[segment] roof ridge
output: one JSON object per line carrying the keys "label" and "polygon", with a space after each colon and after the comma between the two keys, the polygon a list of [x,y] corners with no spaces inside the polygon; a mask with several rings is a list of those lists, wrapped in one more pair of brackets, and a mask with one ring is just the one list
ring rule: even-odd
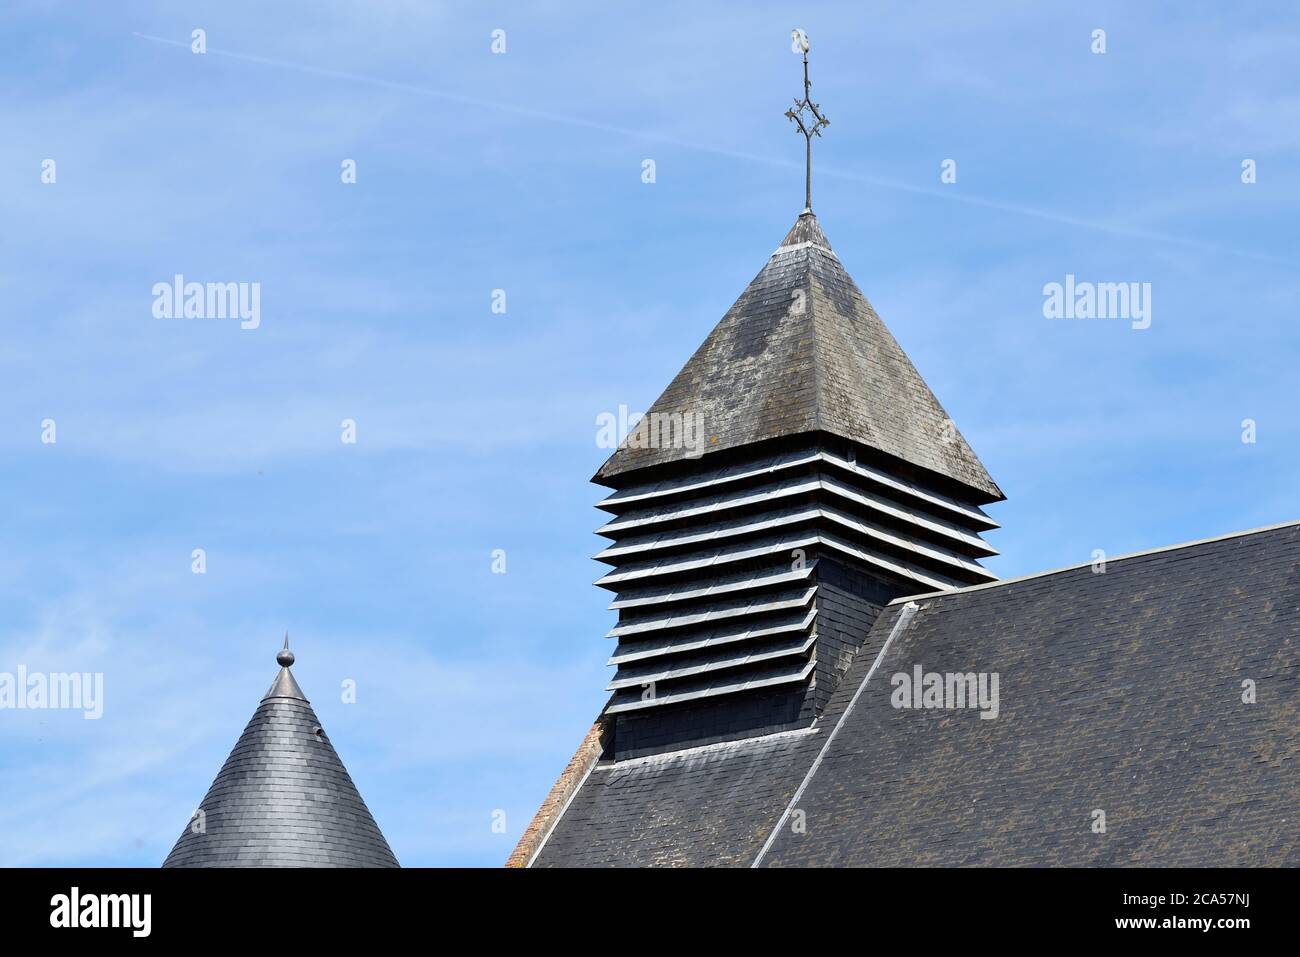
{"label": "roof ridge", "polygon": [[[1300,525],[1300,518],[1283,522],[1164,546],[1146,549],[1104,559],[1107,565],[1123,561],[1155,555],[1279,530]],[[1089,561],[990,582],[900,597],[891,601],[890,606],[926,598],[941,598],[953,595],[999,587],[1078,570],[1091,566],[1093,562]]]}
{"label": "roof ridge", "polygon": [[[820,396],[821,381],[824,375],[822,367],[822,358],[817,325],[817,318],[814,312],[815,300],[813,287],[814,277],[812,244],[810,243],[804,250],[807,285],[808,330],[812,340],[812,386],[814,396]],[[813,408],[813,424],[818,431],[824,431],[825,425],[821,401],[815,401]],[[816,219],[813,215],[813,222],[816,223]],[[829,253],[829,247],[825,247]]]}

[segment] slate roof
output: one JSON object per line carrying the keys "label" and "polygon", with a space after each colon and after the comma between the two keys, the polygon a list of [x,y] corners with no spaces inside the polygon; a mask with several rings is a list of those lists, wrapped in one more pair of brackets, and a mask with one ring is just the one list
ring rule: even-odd
{"label": "slate roof", "polygon": [[[190,822],[162,866],[167,867],[398,867],[398,863],[287,665],[283,666],[201,803],[203,830],[198,834]],[[287,648],[278,660],[293,664]]]}
{"label": "slate roof", "polygon": [[[978,493],[981,503],[1005,498],[912,364],[838,260],[811,211],[800,216],[775,253],[647,413],[702,413],[706,437],[705,456],[751,444],[820,430],[837,435],[948,478]],[[599,469],[594,480],[612,486],[627,471],[684,460],[692,451],[683,447],[634,448],[624,444]]]}
{"label": "slate roof", "polygon": [[[905,600],[917,609],[900,625],[907,603],[896,602],[883,612],[824,712],[810,730],[595,766],[544,840],[534,866],[752,865],[800,787],[801,834],[788,817],[763,855],[762,865],[1233,866],[1300,865],[1300,522],[1111,560],[1100,574],[1089,565]],[[926,671],[999,673],[999,717],[983,720],[978,710],[912,710],[892,707],[893,674],[911,672],[917,663]],[[1243,703],[1243,681],[1254,682],[1255,703]],[[1096,810],[1105,811],[1106,831],[1093,832]]]}

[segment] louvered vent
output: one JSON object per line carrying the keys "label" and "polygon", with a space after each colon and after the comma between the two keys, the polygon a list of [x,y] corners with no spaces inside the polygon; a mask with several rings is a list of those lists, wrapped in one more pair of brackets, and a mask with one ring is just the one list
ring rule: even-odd
{"label": "louvered vent", "polygon": [[819,590],[825,577],[818,566],[829,563],[881,581],[898,594],[917,593],[995,580],[977,560],[996,553],[978,534],[997,526],[977,507],[896,477],[817,442],[803,448],[702,469],[682,478],[621,488],[600,504],[615,516],[598,531],[613,542],[595,557],[613,567],[596,583],[616,592],[617,625],[607,635],[618,642],[609,662],[618,668],[608,688],[616,694],[606,712],[619,716],[767,688],[811,688],[819,672]]}

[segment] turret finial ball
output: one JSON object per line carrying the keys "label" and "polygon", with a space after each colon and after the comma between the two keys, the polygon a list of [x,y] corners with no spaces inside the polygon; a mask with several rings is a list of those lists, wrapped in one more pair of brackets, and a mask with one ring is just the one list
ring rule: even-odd
{"label": "turret finial ball", "polygon": [[295,662],[295,656],[288,648],[288,636],[286,631],[284,642],[284,647],[276,656],[277,663],[286,668],[290,667]]}

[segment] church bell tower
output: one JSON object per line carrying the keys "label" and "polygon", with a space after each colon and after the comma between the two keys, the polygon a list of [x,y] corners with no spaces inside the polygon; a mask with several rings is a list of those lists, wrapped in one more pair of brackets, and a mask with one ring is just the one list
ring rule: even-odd
{"label": "church bell tower", "polygon": [[611,543],[595,557],[611,567],[596,583],[614,593],[611,699],[605,710],[606,758],[623,759],[808,726],[817,717],[883,606],[895,598],[995,580],[978,560],[997,553],[980,536],[997,525],[980,508],[1005,497],[840,262],[811,208],[811,143],[829,123],[810,97],[806,43],[803,39],[804,95],[786,114],[806,139],[805,207],[767,262],[593,481],[613,490],[600,506],[611,518],[597,531]]}

